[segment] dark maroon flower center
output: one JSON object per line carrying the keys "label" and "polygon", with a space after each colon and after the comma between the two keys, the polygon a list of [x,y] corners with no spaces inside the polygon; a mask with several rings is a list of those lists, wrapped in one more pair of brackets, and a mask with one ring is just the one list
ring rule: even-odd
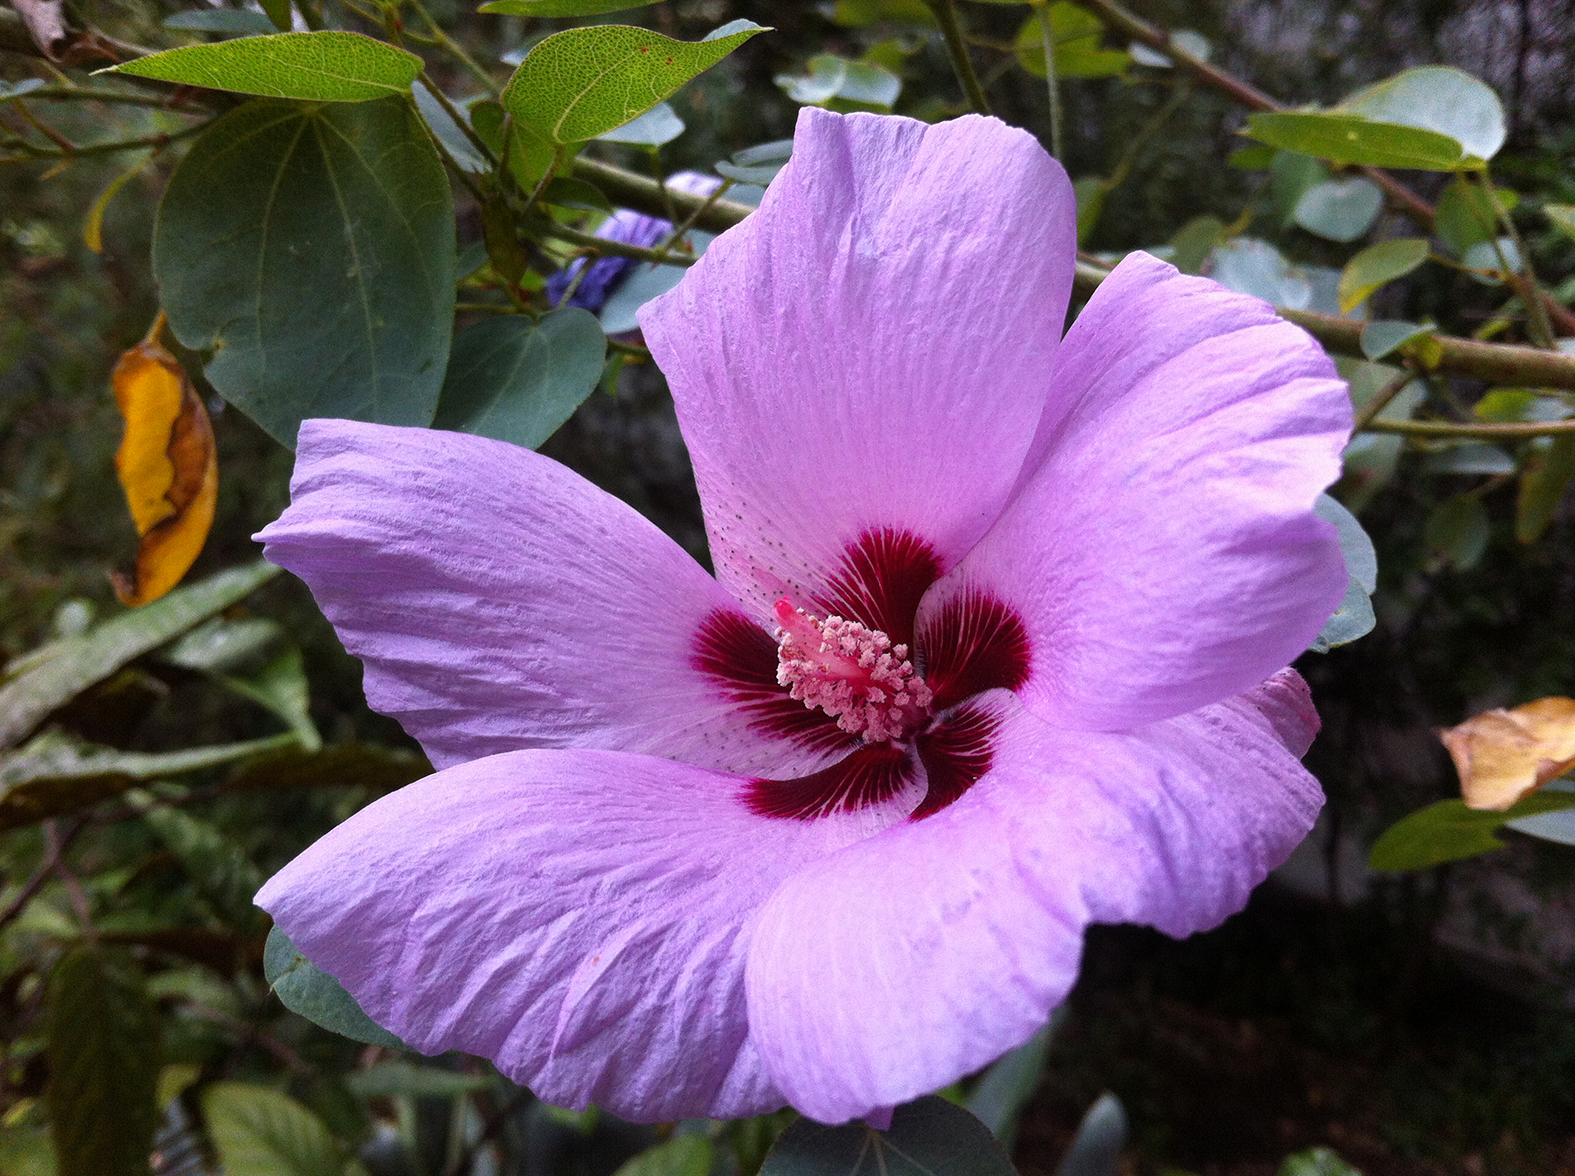
{"label": "dark maroon flower center", "polygon": [[923,775],[927,789],[911,819],[928,817],[957,799],[990,768],[999,722],[989,709],[968,700],[993,688],[1017,689],[1027,680],[1030,649],[1026,629],[1015,612],[989,594],[964,590],[916,627],[918,603],[940,574],[940,561],[929,544],[902,530],[868,530],[848,549],[822,596],[778,603],[779,641],[739,611],[716,610],[699,627],[693,664],[740,704],[754,727],[813,751],[846,753],[828,768],[797,779],[753,780],[745,799],[757,814],[802,820],[883,803]]}

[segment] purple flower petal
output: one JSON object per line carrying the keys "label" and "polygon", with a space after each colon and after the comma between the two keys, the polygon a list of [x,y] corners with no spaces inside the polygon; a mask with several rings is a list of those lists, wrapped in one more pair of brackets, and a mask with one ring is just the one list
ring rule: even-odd
{"label": "purple flower petal", "polygon": [[645,335],[669,380],[694,464],[719,579],[763,619],[784,594],[806,601],[824,595],[845,554],[867,534],[901,532],[933,549],[943,570],[955,563],[986,528],[1004,503],[1043,407],[1070,291],[1076,210],[1066,175],[1029,134],[974,115],[931,127],[908,119],[802,110],[792,160],[770,187],[759,211],[715,242],[677,288],[640,311]]}
{"label": "purple flower petal", "polygon": [[764,1071],[750,1036],[744,989],[745,959],[753,914],[784,876],[860,835],[858,820],[780,821],[755,816],[739,801],[740,778],[650,757],[611,752],[527,751],[491,757],[439,772],[379,800],[327,834],[272,878],[256,898],[303,953],[340,981],[373,1018],[425,1054],[457,1049],[494,1060],[500,1070],[551,1103],[579,1107],[594,1103],[627,1118],[644,1121],[745,1116],[776,1109],[785,1101]]}
{"label": "purple flower petal", "polygon": [[753,1035],[769,1073],[792,1104],[822,1122],[843,1122],[944,1086],[1025,1040],[1041,1027],[1076,979],[1083,929],[1090,922],[1139,921],[1180,936],[1214,925],[1243,905],[1251,889],[1305,837],[1322,802],[1318,785],[1295,758],[1317,724],[1299,679],[1290,670],[1240,697],[1137,731],[1114,734],[1059,731],[1029,715],[1003,691],[988,697],[1000,724],[993,736],[993,768],[958,800],[925,819],[899,824],[792,875],[767,902],[756,926],[748,963],[749,1016]]}
{"label": "purple flower petal", "polygon": [[700,624],[713,615],[741,616],[738,605],[679,547],[629,507],[547,458],[509,444],[459,433],[314,419],[302,425],[290,508],[261,534],[268,557],[305,579],[348,650],[365,661],[365,691],[372,707],[399,720],[439,767],[524,747],[589,747],[644,752],[708,767],[791,776],[824,765],[827,751],[792,744],[751,723],[744,703],[695,664]]}
{"label": "purple flower petal", "polygon": [[1334,530],[1312,512],[1316,496],[1337,477],[1351,422],[1350,398],[1327,356],[1302,330],[1278,318],[1266,304],[1134,253],[1100,288],[1069,332],[1060,353],[1053,397],[1035,442],[1034,467],[998,523],[920,606],[921,633],[961,593],[994,595],[1023,619],[1030,672],[1020,694],[1029,709],[1059,726],[1121,730],[1179,714],[1249,688],[1306,648],[1342,598],[1347,578]]}

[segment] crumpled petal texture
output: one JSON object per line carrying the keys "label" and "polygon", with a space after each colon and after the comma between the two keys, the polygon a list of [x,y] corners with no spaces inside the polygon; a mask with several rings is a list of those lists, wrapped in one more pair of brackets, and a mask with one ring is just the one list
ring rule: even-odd
{"label": "crumpled petal texture", "polygon": [[930,127],[912,120],[804,109],[792,159],[769,187],[758,213],[719,238],[675,289],[641,309],[644,335],[670,384],[696,475],[718,578],[763,619],[777,598],[813,596],[847,545],[866,529],[900,525],[926,537],[948,567],[980,536],[1004,503],[1041,413],[1068,303],[1074,257],[1075,204],[1066,175],[1029,134],[974,115]]}
{"label": "crumpled petal texture", "polygon": [[261,534],[267,557],[304,579],[348,650],[365,662],[365,692],[373,709],[398,719],[439,767],[525,747],[584,747],[645,752],[706,767],[788,773],[820,762],[749,728],[733,703],[691,665],[694,631],[708,612],[739,607],[691,557],[635,511],[550,459],[503,442],[451,432],[312,419],[300,431],[291,507]]}
{"label": "crumpled petal texture", "polygon": [[1020,489],[996,524],[921,606],[920,621],[958,592],[985,589],[1023,615],[1032,645],[1031,674],[1021,696],[1030,710],[1059,726],[1118,731],[1179,715],[1254,686],[1307,648],[1344,594],[1347,578],[1334,529],[1311,510],[1319,493],[1336,478],[1351,423],[1350,399],[1329,358],[1304,331],[1280,318],[1264,303],[1140,254],[1130,255],[1098,289],[1063,341],[1049,405]]}
{"label": "crumpled petal texture", "polygon": [[[792,158],[755,214],[717,240],[675,289],[640,312],[648,342],[671,383],[711,538],[716,581],[631,509],[541,456],[475,437],[323,420],[303,426],[292,507],[265,534],[268,556],[301,575],[366,671],[368,700],[419,737],[443,771],[372,804],[289,864],[258,896],[289,936],[377,1019],[420,1050],[477,1052],[548,1100],[648,1120],[755,1114],[787,1102],[826,1123],[858,1118],[949,1084],[1033,1035],[1074,983],[1087,924],[1137,921],[1179,936],[1216,925],[1302,840],[1322,802],[1300,759],[1318,726],[1304,683],[1286,666],[1340,601],[1347,580],[1334,531],[1312,513],[1350,431],[1350,400],[1318,346],[1265,305],[1137,253],[1120,265],[1060,340],[1074,257],[1075,205],[1064,173],[1027,134],[972,116],[942,124],[804,110]],[[819,608],[851,543],[888,542],[880,628],[922,645],[943,631],[956,693],[901,767],[901,793],[814,820],[750,809],[757,788],[807,775],[847,750],[803,749],[737,702],[777,687],[765,622],[779,596]]]}
{"label": "crumpled petal texture", "polygon": [[503,1072],[553,1104],[582,1107],[592,1102],[628,1119],[659,1122],[693,1116],[740,1117],[777,1109],[783,1103],[751,1040],[744,993],[744,959],[753,912],[788,872],[860,836],[854,822],[782,822],[754,816],[735,800],[741,779],[653,757],[609,752],[529,751],[493,756],[434,774],[379,800],[330,832],[272,878],[256,898],[303,953],[344,985],[373,1018],[424,1054],[456,1049],[493,1059]]}
{"label": "crumpled petal texture", "polygon": [[1317,725],[1300,678],[1288,671],[1257,689],[1190,715],[1133,731],[1094,735],[1057,730],[1028,714],[1003,692],[997,704],[1007,713],[994,768],[956,803],[925,821],[897,825],[790,876],[766,903],[749,949],[748,986],[751,1028],[768,1070],[790,1102],[812,1118],[835,1123],[918,1097],[984,1065],[1040,1029],[1076,979],[1084,927],[1093,922],[1143,922],[1178,937],[1215,926],[1245,903],[1249,892],[1306,836],[1322,804],[1321,788],[1296,759]]}

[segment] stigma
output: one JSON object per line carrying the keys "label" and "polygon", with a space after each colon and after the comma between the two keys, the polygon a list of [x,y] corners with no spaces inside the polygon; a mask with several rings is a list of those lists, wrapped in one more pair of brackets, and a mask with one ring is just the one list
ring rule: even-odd
{"label": "stigma", "polygon": [[839,728],[871,742],[902,740],[911,734],[929,717],[932,693],[909,659],[907,645],[893,645],[886,633],[834,615],[821,620],[783,598],[775,603],[779,652],[777,683],[789,688],[789,696],[836,719]]}

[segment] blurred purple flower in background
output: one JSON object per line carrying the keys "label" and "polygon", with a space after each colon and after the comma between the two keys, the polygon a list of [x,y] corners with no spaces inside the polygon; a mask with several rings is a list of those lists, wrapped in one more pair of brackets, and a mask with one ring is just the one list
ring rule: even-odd
{"label": "blurred purple flower in background", "polygon": [[[599,313],[612,291],[640,262],[627,257],[605,256],[591,262],[583,277],[575,280],[586,267],[586,258],[577,258],[547,278],[545,291],[548,302],[555,307],[561,304],[581,307],[593,313]],[[671,221],[620,208],[606,219],[595,231],[596,237],[644,248],[652,248],[666,238],[674,228]],[[708,196],[721,186],[721,179],[685,170],[670,176],[664,182],[672,189],[694,195]],[[563,298],[573,287],[566,302]]]}
{"label": "blurred purple flower in background", "polygon": [[361,810],[278,873],[257,897],[299,948],[414,1048],[482,1054],[546,1100],[648,1120],[752,1115],[788,1103],[827,1123],[865,1116],[943,1086],[1029,1038],[1070,990],[1088,923],[1132,921],[1182,936],[1224,920],[1307,833],[1322,796],[1298,761],[1318,725],[1303,683],[1286,666],[1341,601],[1347,578],[1333,530],[1312,512],[1350,430],[1349,398],[1323,351],[1264,304],[1136,253],[1120,264],[1061,339],[1073,272],[1075,205],[1065,174],[1026,133],[974,116],[942,124],[805,110],[791,160],[754,213],[640,316],[652,352],[669,379],[704,507],[716,579],[631,509],[543,456],[479,437],[327,420],[303,426],[291,508],[263,533],[269,557],[304,577],[349,650],[365,661],[367,698],[418,738],[440,771]]}

